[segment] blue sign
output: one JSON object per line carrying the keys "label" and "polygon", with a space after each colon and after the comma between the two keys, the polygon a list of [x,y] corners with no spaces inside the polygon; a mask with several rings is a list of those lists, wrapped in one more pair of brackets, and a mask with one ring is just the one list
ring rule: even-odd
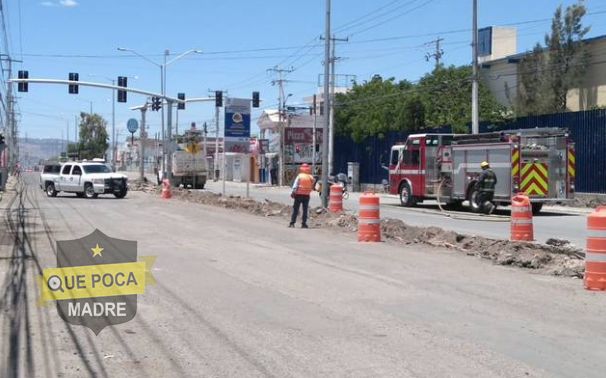
{"label": "blue sign", "polygon": [[138,122],[136,119],[132,118],[128,120],[127,124],[127,128],[130,133],[133,134],[138,130]]}
{"label": "blue sign", "polygon": [[224,136],[228,138],[250,138],[251,118],[251,101],[248,99],[243,99],[231,98],[226,100],[225,113],[225,125]]}

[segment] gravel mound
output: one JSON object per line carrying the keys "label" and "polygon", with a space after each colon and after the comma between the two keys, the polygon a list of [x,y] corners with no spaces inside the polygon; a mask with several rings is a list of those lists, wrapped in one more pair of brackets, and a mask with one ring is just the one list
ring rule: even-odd
{"label": "gravel mound", "polygon": [[[500,265],[529,269],[542,274],[570,277],[582,278],[584,273],[584,252],[565,240],[551,239],[544,245],[535,243],[515,242],[465,235],[435,227],[417,227],[408,225],[401,220],[391,219],[382,219],[381,224],[383,241],[400,244],[425,244],[455,250],[470,256],[488,260]],[[289,218],[291,213],[291,206],[266,200],[262,202],[237,196],[224,197],[219,194],[178,189],[172,191],[174,199],[243,211],[257,216]],[[310,209],[308,225],[317,228],[331,228],[348,233],[357,232],[357,218],[350,214],[336,214],[319,207]]]}

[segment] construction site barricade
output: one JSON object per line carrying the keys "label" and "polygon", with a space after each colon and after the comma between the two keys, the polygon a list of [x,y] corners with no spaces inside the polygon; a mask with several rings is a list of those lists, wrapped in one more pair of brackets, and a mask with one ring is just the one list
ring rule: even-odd
{"label": "construction site barricade", "polygon": [[330,188],[329,207],[329,211],[337,213],[343,212],[343,186],[339,184],[333,184]]}
{"label": "construction site barricade", "polygon": [[163,198],[167,199],[172,198],[171,187],[170,181],[168,179],[164,179],[162,182],[162,198]]}
{"label": "construction site barricade", "polygon": [[591,290],[595,290],[606,291],[606,206],[596,208],[596,212],[589,215],[587,219],[587,224],[588,228],[587,233],[586,247],[585,268],[584,284],[586,289]]}
{"label": "construction site barricade", "polygon": [[533,241],[534,239],[533,219],[531,202],[529,197],[523,194],[519,194],[512,198],[511,209],[511,241]]}
{"label": "construction site barricade", "polygon": [[380,199],[373,191],[367,191],[360,197],[359,204],[358,229],[358,242],[381,242],[381,230],[380,207]]}

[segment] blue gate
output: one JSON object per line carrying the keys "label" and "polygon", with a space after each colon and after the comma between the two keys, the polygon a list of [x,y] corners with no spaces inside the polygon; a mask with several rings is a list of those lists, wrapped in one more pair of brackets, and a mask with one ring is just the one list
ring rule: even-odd
{"label": "blue gate", "polygon": [[[582,112],[572,112],[519,118],[497,129],[527,129],[532,128],[555,127],[567,128],[576,144],[576,191],[586,193],[606,193],[606,108]],[[347,162],[360,162],[360,179],[362,183],[380,183],[383,179],[387,179],[387,171],[381,168],[381,160],[388,161],[391,147],[398,142],[406,141],[407,133],[392,133],[386,134],[383,138],[373,137],[368,138],[361,143],[355,143],[348,137],[339,136],[335,138],[334,153],[334,161],[335,173],[347,172]],[[423,131],[430,133],[451,133],[450,126],[440,129],[434,129]],[[488,130],[488,125],[482,125],[482,131]]]}

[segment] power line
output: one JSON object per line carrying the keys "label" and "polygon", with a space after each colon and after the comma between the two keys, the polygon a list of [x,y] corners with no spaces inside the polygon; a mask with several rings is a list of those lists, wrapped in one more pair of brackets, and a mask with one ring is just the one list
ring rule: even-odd
{"label": "power line", "polygon": [[437,0],[427,0],[427,1],[423,3],[418,6],[401,13],[398,14],[392,17],[370,26],[366,28],[349,34],[349,37],[360,34],[386,24],[394,20],[410,13],[416,10],[428,5]]}
{"label": "power line", "polygon": [[[341,33],[345,31],[368,23],[373,21],[386,15],[393,14],[393,12],[400,9],[419,1],[420,0],[413,0],[404,4],[389,10],[376,16],[364,21],[348,26],[344,28],[342,27],[334,31]],[[368,14],[368,16],[386,8],[394,3],[399,1],[394,1],[384,6],[379,8],[375,11]],[[361,17],[362,19],[366,17]]]}

